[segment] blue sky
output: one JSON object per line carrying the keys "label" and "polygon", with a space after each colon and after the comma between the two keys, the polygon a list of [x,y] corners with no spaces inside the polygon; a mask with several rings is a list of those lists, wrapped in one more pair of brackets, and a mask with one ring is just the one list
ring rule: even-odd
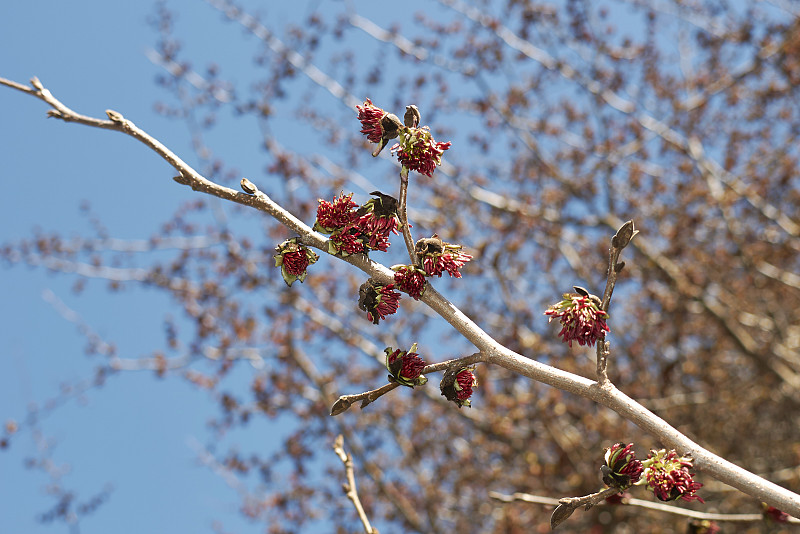
{"label": "blue sky", "polygon": [[[93,388],[41,418],[35,428],[53,445],[49,455],[54,464],[68,468],[59,482],[77,493],[81,503],[110,485],[113,489],[107,502],[80,523],[81,532],[209,532],[215,520],[222,519],[224,528],[238,531],[264,528],[243,522],[236,512],[240,498],[222,479],[198,462],[193,444],[207,441],[207,418],[218,411],[209,396],[179,379],[156,380],[151,372],[131,372],[112,377],[104,388]],[[79,297],[70,290],[75,278],[20,266],[4,269],[0,280],[3,352],[0,379],[0,423],[16,419],[23,427],[0,457],[0,532],[9,533],[66,532],[64,524],[44,524],[36,519],[56,503],[46,492],[52,480],[39,470],[25,468],[25,459],[39,457],[30,427],[23,420],[31,403],[44,408],[48,400],[58,396],[64,384],[80,384],[91,377],[96,360],[84,355],[86,340],[76,324],[67,320],[54,302],[60,302],[105,339],[117,343],[122,357],[137,358],[163,342],[163,312],[171,305],[161,293],[130,289],[122,297],[107,294],[105,281],[91,282]],[[144,147],[126,136],[45,118],[48,107],[41,101],[6,88],[0,88],[0,158],[6,193],[0,197],[0,243],[55,231],[66,237],[92,234],[92,217],[104,222],[111,237],[146,240],[172,212],[196,193],[171,182],[172,169]],[[101,118],[108,107],[119,111],[181,154],[191,155],[189,133],[180,122],[169,122],[153,112],[153,102],[166,96],[153,82],[161,70],[145,57],[157,38],[145,20],[154,10],[153,2],[47,1],[6,3],[0,9],[0,76],[25,83],[34,75],[65,104],[82,113]],[[193,57],[216,60],[227,69],[241,69],[251,64],[252,44],[237,55],[226,49],[223,41],[242,42],[241,29],[222,23],[220,14],[203,2],[179,1],[168,4],[179,12],[179,31],[199,37],[187,44]],[[258,152],[254,145],[244,145],[234,157],[239,165],[255,174],[264,163],[245,154]],[[274,9],[277,19],[302,21],[306,11],[294,13]]]}

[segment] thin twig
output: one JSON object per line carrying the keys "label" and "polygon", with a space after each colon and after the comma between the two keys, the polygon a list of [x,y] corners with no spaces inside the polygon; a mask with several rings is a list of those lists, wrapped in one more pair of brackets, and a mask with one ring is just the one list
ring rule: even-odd
{"label": "thin twig", "polygon": [[[620,504],[639,507],[691,518],[715,521],[738,522],[756,522],[764,520],[764,516],[760,514],[726,514],[702,512],[671,505],[632,498],[622,497]],[[493,491],[488,493],[489,497],[502,502],[511,502],[518,501],[548,505],[559,505],[561,500],[519,492],[508,495]]]}
{"label": "thin twig", "polygon": [[347,496],[352,502],[363,525],[366,534],[379,534],[378,530],[371,525],[357,493],[352,458],[345,451],[343,447],[344,438],[340,433],[334,441],[334,451],[345,466],[347,482],[343,484],[343,488]]}
{"label": "thin twig", "polygon": [[555,529],[561,523],[571,516],[576,509],[583,506],[585,510],[589,510],[593,506],[607,498],[619,492],[619,488],[614,487],[610,487],[595,493],[581,497],[570,497],[559,499],[559,505],[553,512],[550,523],[551,529]]}
{"label": "thin twig", "polygon": [[[638,232],[634,227],[634,223],[629,220],[621,226],[611,240],[611,246],[609,250],[609,261],[607,275],[607,280],[600,307],[607,314],[619,272],[624,268],[625,263],[618,261],[623,249],[629,244],[631,240]],[[608,358],[610,350],[610,345],[608,341],[597,342],[597,375],[599,384],[603,386],[609,383],[607,372]]]}
{"label": "thin twig", "polygon": [[407,192],[409,181],[408,182],[409,169],[403,165],[400,174],[400,190],[398,202],[398,217],[400,221],[400,226],[412,265],[417,265],[417,258],[415,250],[415,244],[413,240],[408,222],[407,211]]}
{"label": "thin twig", "polygon": [[[331,408],[330,416],[335,416],[340,414],[349,409],[355,402],[362,401],[360,406],[362,409],[380,397],[395,389],[400,384],[396,382],[391,382],[375,389],[357,394],[345,395],[340,396]],[[452,368],[457,366],[462,368],[479,362],[486,361],[484,355],[480,353],[476,353],[472,355],[437,363],[425,366],[420,374],[428,374]]]}

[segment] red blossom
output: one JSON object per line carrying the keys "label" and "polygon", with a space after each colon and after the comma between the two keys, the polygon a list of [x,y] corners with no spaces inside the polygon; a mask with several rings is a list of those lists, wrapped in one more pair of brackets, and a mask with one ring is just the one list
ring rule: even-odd
{"label": "red blossom", "polygon": [[469,369],[464,369],[456,376],[457,390],[457,398],[463,402],[470,398],[473,392],[472,387],[477,383],[474,375]]}
{"label": "red blossom", "polygon": [[367,318],[375,324],[379,324],[379,321],[396,312],[398,308],[401,295],[397,292],[393,291],[394,285],[392,284],[384,285],[373,279],[370,279],[359,288],[359,308],[367,312]]}
{"label": "red blossom", "polygon": [[474,367],[462,368],[455,367],[447,370],[444,375],[440,384],[441,393],[448,400],[456,403],[459,407],[466,406],[471,406],[470,398],[473,392],[473,388],[477,385],[477,379],[473,373]]}
{"label": "red blossom", "polygon": [[386,357],[386,366],[394,380],[403,385],[411,387],[418,385],[423,385],[427,382],[427,378],[422,375],[422,371],[426,365],[416,352],[418,344],[414,343],[409,351],[393,350],[390,346],[385,349]]}
{"label": "red blossom", "polygon": [[577,341],[581,346],[586,345],[593,346],[597,340],[605,338],[605,333],[610,331],[605,319],[609,316],[606,312],[599,307],[599,298],[593,295],[573,293],[564,293],[562,301],[551,306],[545,313],[549,318],[549,322],[555,318],[559,318],[562,328],[558,335],[571,347],[573,341]]}
{"label": "red blossom", "polygon": [[299,280],[302,284],[307,274],[307,269],[309,265],[314,263],[318,260],[319,256],[313,252],[307,247],[298,242],[298,238],[292,238],[285,241],[276,247],[276,254],[274,255],[276,267],[281,267],[281,272],[283,279],[290,287],[294,281]]}
{"label": "red blossom", "polygon": [[436,142],[426,127],[419,128],[411,127],[401,131],[400,143],[395,144],[391,150],[397,155],[398,159],[403,166],[427,176],[431,177],[436,167],[441,164],[441,157],[444,151],[450,148],[451,142]]}
{"label": "red blossom", "polygon": [[407,293],[416,300],[421,298],[426,286],[425,272],[420,269],[410,265],[403,265],[392,267],[396,271],[394,276],[395,282],[399,290]]}
{"label": "red blossom", "polygon": [[671,501],[679,498],[686,501],[697,500],[704,504],[704,499],[695,494],[703,485],[693,480],[693,474],[688,471],[692,466],[691,458],[678,456],[674,450],[667,452],[663,449],[659,451],[651,451],[647,460],[641,463],[644,467],[643,475],[644,480],[660,501]]}
{"label": "red blossom", "polygon": [[784,523],[788,522],[789,516],[788,514],[772,506],[764,505],[764,510],[763,512],[764,516],[776,522],[780,523]]}
{"label": "red blossom", "polygon": [[601,471],[603,474],[603,481],[609,486],[615,486],[623,488],[635,483],[640,479],[643,469],[642,462],[636,459],[632,444],[625,445],[621,443],[617,443],[608,449],[605,454],[605,462]]}
{"label": "red blossom", "polygon": [[288,273],[297,276],[303,273],[309,265],[308,257],[305,251],[300,250],[293,252],[289,252],[283,255],[283,263]]}
{"label": "red blossom", "polygon": [[451,276],[457,278],[461,278],[461,274],[459,270],[465,263],[472,259],[472,256],[461,251],[462,246],[448,243],[441,240],[435,233],[431,238],[425,238],[418,240],[415,246],[415,251],[418,257],[419,264],[428,276],[436,276],[441,277],[442,273],[446,272]]}
{"label": "red blossom", "polygon": [[429,276],[436,276],[441,277],[442,273],[446,272],[451,276],[457,278],[461,278],[461,274],[459,268],[472,258],[472,256],[461,252],[457,252],[431,256],[427,256],[422,259],[422,264],[424,269]]}
{"label": "red blossom", "polygon": [[343,229],[358,219],[358,213],[353,209],[358,206],[352,199],[353,193],[346,195],[342,192],[339,197],[334,198],[333,203],[320,199],[317,211],[317,219],[314,225],[314,230],[329,234],[337,230]]}
{"label": "red blossom", "polygon": [[371,249],[385,252],[389,246],[389,233],[397,234],[397,220],[393,217],[387,217],[377,216],[373,212],[360,217],[356,224],[361,231],[368,236],[367,246]]}
{"label": "red blossom", "polygon": [[367,238],[357,228],[352,226],[340,231],[334,232],[330,237],[329,242],[333,247],[333,251],[329,245],[329,251],[334,254],[345,256],[365,252],[364,240]]}
{"label": "red blossom", "polygon": [[361,133],[365,134],[370,142],[377,143],[381,142],[383,131],[381,127],[381,121],[387,112],[380,108],[373,105],[368,97],[362,106],[356,106],[358,113],[358,119],[362,125]]}

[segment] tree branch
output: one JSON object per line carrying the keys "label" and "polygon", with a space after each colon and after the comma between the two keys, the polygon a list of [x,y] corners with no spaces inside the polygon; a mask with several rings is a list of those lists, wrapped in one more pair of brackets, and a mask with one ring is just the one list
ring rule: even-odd
{"label": "tree branch", "polygon": [[[743,469],[701,447],[609,383],[600,386],[597,382],[541,363],[510,350],[493,339],[461,311],[429,285],[421,300],[448,322],[480,351],[482,361],[498,365],[516,373],[557,388],[592,400],[609,408],[657,438],[668,447],[693,456],[695,467],[743,492],[797,517],[800,517],[800,496]],[[158,141],[116,112],[108,110],[109,122],[80,115],[65,106],[51,95],[35,77],[32,81],[33,89],[1,78],[0,83],[39,98],[55,108],[49,115],[63,120],[121,132],[131,136],[148,146],[174,167],[181,174],[175,179],[180,183],[191,186],[194,190],[251,207],[270,214],[279,222],[298,234],[305,244],[326,251],[326,239],[276,203],[264,193],[256,189],[253,194],[241,193],[210,181],[201,175]],[[391,283],[394,272],[362,255],[352,255],[341,259],[360,269],[382,283]]]}

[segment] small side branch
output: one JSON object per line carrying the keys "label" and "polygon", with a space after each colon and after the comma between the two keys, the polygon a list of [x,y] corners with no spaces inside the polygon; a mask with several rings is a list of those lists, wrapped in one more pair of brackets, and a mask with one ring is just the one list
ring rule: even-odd
{"label": "small side branch", "polygon": [[347,482],[343,484],[343,488],[349,500],[351,500],[362,523],[366,534],[379,534],[378,529],[372,527],[359,498],[356,487],[353,465],[351,456],[345,452],[343,446],[344,438],[340,433],[335,440],[333,448],[335,452],[344,465],[345,469]]}
{"label": "small side branch", "polygon": [[340,414],[349,409],[353,403],[360,401],[362,409],[375,400],[385,394],[395,389],[400,384],[393,382],[384,385],[376,389],[357,394],[347,395],[340,396],[331,409],[330,416],[335,416]]}
{"label": "small side branch", "polygon": [[[612,295],[614,290],[618,275],[621,272],[625,265],[624,261],[619,261],[622,250],[629,244],[632,239],[638,232],[634,227],[633,221],[629,220],[621,226],[611,240],[611,246],[609,250],[609,261],[606,286],[604,291],[600,308],[607,313],[609,308]],[[608,358],[610,350],[610,343],[606,341],[597,343],[597,376],[598,382],[601,386],[609,383],[607,372]]]}
{"label": "small side branch", "polygon": [[400,185],[400,190],[398,202],[398,217],[400,221],[400,226],[412,265],[417,265],[417,258],[415,250],[415,244],[413,240],[408,222],[407,211],[407,196],[409,168],[402,167],[400,175],[401,180]]}
{"label": "small side branch", "polygon": [[610,487],[595,493],[581,497],[573,497],[563,498],[558,501],[559,505],[554,511],[551,517],[551,529],[554,529],[564,521],[571,516],[576,509],[583,506],[585,510],[588,510],[598,503],[607,498],[618,493],[620,488]]}
{"label": "small side branch", "polygon": [[[357,394],[345,395],[340,396],[331,409],[330,416],[336,416],[346,411],[356,402],[361,401],[361,407],[362,409],[380,397],[397,388],[400,384],[396,382],[391,382],[376,389]],[[422,374],[427,374],[447,370],[454,367],[466,367],[473,364],[487,361],[486,355],[480,352],[461,358],[452,359],[446,361],[428,365],[423,368]]]}

